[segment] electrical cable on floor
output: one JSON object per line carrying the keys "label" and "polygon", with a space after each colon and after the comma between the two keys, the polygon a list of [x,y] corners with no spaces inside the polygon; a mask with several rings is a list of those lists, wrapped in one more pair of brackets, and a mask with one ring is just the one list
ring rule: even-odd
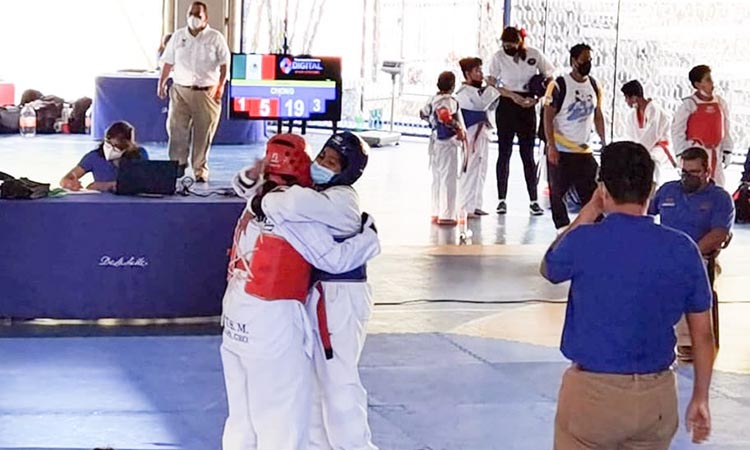
{"label": "electrical cable on floor", "polygon": [[486,301],[478,300],[454,299],[414,299],[400,302],[375,302],[374,306],[399,306],[413,304],[444,303],[471,304],[481,305],[486,304],[532,304],[536,303],[541,304],[566,304],[567,300],[549,300],[537,299],[515,300],[490,300]]}
{"label": "electrical cable on floor", "polygon": [[[567,300],[552,300],[536,299],[514,300],[490,300],[486,301],[478,300],[454,299],[414,299],[400,302],[375,302],[374,306],[399,306],[415,304],[444,303],[488,305],[537,304],[568,304]],[[720,300],[718,304],[750,304],[750,301],[724,301]]]}
{"label": "electrical cable on floor", "polygon": [[232,188],[221,188],[203,192],[196,192],[190,188],[195,184],[195,180],[191,177],[187,176],[181,179],[179,183],[181,189],[177,193],[183,196],[194,196],[204,198],[214,195],[226,197],[238,197]]}

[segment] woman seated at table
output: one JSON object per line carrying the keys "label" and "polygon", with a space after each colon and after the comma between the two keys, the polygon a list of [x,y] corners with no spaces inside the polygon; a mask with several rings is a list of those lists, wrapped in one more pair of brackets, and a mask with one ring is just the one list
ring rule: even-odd
{"label": "woman seated at table", "polygon": [[115,191],[118,169],[121,159],[148,159],[148,155],[145,149],[137,145],[134,140],[134,127],[126,121],[118,121],[111,124],[105,134],[104,141],[95,149],[87,153],[78,164],[69,172],[63,178],[60,182],[61,187],[75,191],[82,189],[81,178],[87,173],[93,173],[94,182],[85,187],[90,190],[107,191]]}

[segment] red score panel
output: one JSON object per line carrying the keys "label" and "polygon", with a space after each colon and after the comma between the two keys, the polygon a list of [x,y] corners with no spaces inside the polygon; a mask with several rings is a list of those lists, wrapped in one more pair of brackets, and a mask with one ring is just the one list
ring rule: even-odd
{"label": "red score panel", "polygon": [[248,116],[255,117],[279,117],[279,98],[266,99],[241,97],[239,98],[234,98],[234,111],[247,113]]}

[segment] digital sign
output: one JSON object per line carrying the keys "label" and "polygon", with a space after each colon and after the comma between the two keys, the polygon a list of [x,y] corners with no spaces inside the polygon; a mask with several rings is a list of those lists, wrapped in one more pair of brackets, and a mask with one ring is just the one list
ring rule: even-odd
{"label": "digital sign", "polygon": [[232,54],[229,92],[229,114],[231,119],[265,119],[325,121],[339,121],[341,117],[341,59],[333,57],[318,57],[263,54]]}

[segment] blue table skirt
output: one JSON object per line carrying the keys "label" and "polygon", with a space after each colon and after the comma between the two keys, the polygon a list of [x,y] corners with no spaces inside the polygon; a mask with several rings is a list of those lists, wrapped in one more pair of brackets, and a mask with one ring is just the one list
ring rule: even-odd
{"label": "blue table skirt", "polygon": [[[169,103],[168,98],[162,100],[157,97],[158,74],[150,74],[123,74],[100,76],[96,78],[92,120],[92,136],[98,140],[102,139],[109,124],[118,120],[126,120],[135,126],[137,142],[166,142],[168,138],[166,127],[166,121]],[[227,98],[229,89],[225,89],[221,119],[213,143],[218,144],[249,144],[263,141],[265,137],[265,121],[252,121],[232,120],[228,119]]]}
{"label": "blue table skirt", "polygon": [[42,318],[77,319],[120,318],[162,318],[216,316],[220,314],[222,297],[226,286],[226,269],[234,226],[245,204],[243,200],[227,198],[176,197],[149,199],[101,194],[93,194],[27,201],[0,201],[0,316],[19,319]]}

